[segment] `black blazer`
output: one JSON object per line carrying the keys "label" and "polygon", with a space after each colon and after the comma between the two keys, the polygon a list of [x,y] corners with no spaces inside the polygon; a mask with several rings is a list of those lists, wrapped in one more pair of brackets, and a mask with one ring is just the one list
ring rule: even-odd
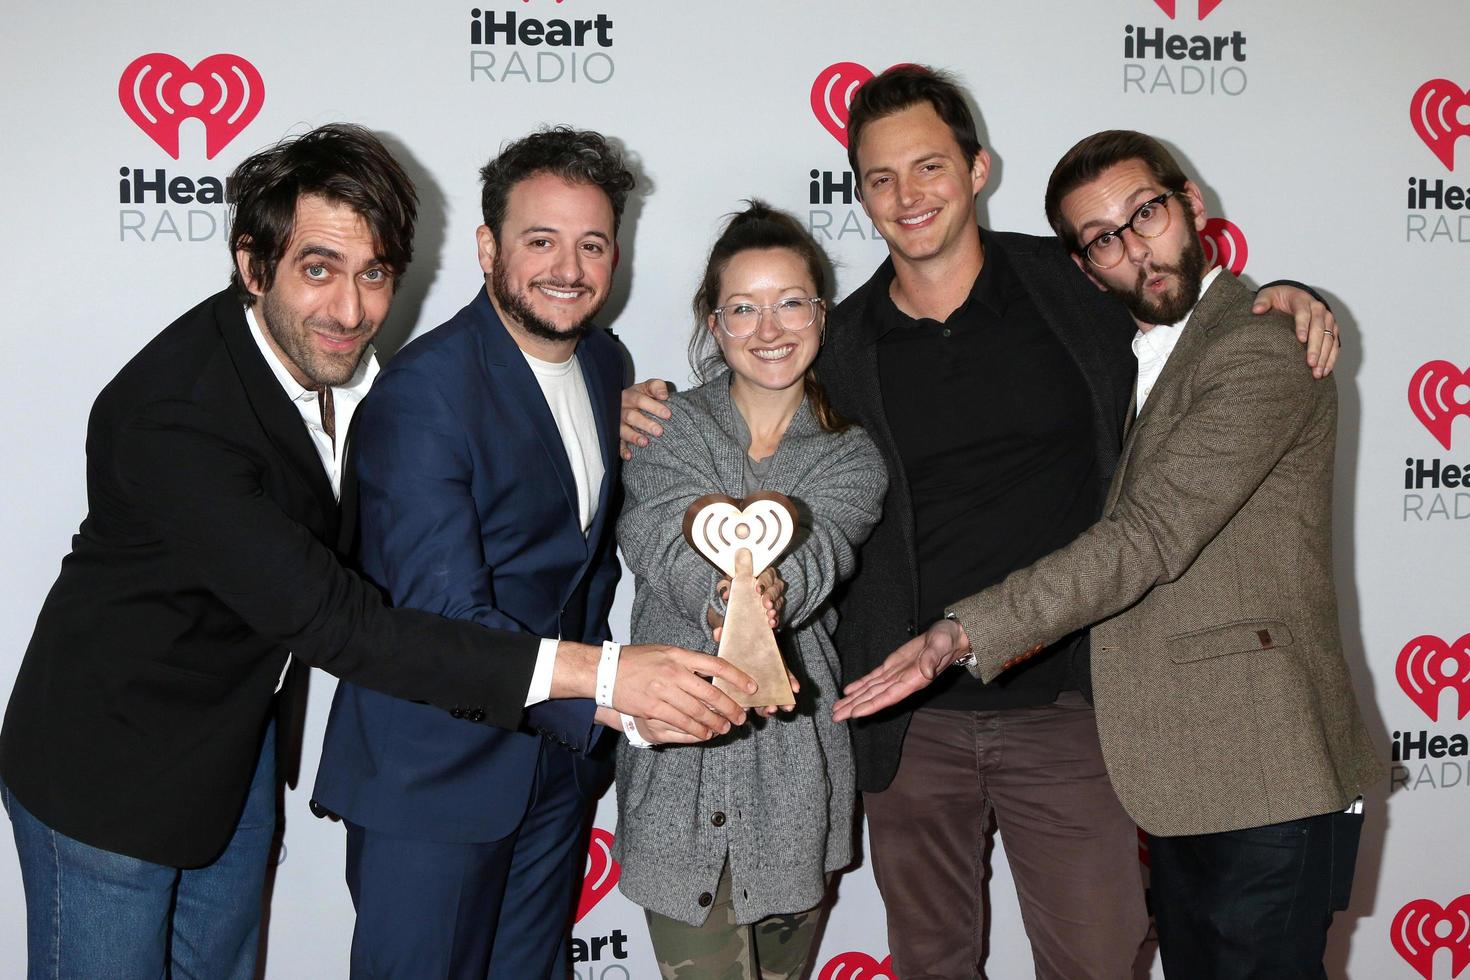
{"label": "black blazer", "polygon": [[369,688],[446,707],[499,727],[518,727],[538,645],[538,638],[409,610],[389,610],[373,586],[344,567],[335,549],[351,537],[352,507],[339,507],[302,419],[259,352],[238,299],[223,291],[182,316],[138,353],[98,396],[89,419],[87,450],[88,512],[40,615],[13,690],[0,736],[0,775],[23,805],[53,829],[97,847],[180,868],[207,865],[225,848],[238,819],[275,700],[272,694],[288,654]]}
{"label": "black blazer", "polygon": [[[845,683],[870,671],[925,624],[917,624],[918,582],[912,500],[901,459],[887,422],[881,394],[875,336],[882,319],[877,304],[894,274],[891,258],[868,281],[834,309],[829,321],[826,343],[817,362],[818,375],[837,411],[863,426],[882,452],[891,477],[882,518],[860,551],[858,572],[836,600],[840,617],[836,638]],[[1042,316],[1074,358],[1089,387],[1094,409],[1094,435],[1100,487],[1106,488],[1116,465],[1136,366],[1128,343],[1136,329],[1124,307],[1102,292],[1080,272],[1057,239],[982,231],[987,246],[1001,246]],[[869,792],[884,790],[893,779],[911,712],[901,706],[852,724],[859,788]],[[1085,639],[1067,673],[1072,683],[1086,689],[1088,673]]]}

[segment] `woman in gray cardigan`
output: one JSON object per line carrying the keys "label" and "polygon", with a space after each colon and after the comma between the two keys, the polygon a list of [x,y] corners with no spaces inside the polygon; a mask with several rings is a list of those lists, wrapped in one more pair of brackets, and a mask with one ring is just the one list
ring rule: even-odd
{"label": "woman in gray cardigan", "polygon": [[723,612],[721,576],[682,537],[682,517],[692,500],[716,491],[739,499],[761,488],[785,493],[802,516],[793,545],[775,568],[785,590],[778,637],[787,666],[800,685],[795,711],[753,716],[749,725],[704,744],[620,748],[617,773],[618,821],[616,843],[622,892],[645,908],[663,976],[799,977],[809,956],[829,875],[851,862],[855,792],[849,733],[831,720],[831,706],[840,693],[838,658],[831,639],[836,617],[828,596],[854,570],[856,549],[878,519],[888,478],[881,457],[867,434],[835,417],[811,374],[825,327],[826,276],[820,251],[795,218],[755,202],[733,218],[714,247],[694,306],[699,320],[689,352],[701,387],[672,395],[662,437],[635,451],[624,467],[626,502],[618,527],[619,544],[636,580],[631,636],[714,652],[713,628]]}

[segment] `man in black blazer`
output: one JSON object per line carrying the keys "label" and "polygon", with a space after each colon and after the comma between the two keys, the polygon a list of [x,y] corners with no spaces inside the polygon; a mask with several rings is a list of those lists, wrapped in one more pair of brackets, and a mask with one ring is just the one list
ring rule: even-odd
{"label": "man in black blazer", "polygon": [[[375,588],[343,565],[354,535],[353,486],[347,455],[351,414],[377,371],[370,345],[410,259],[417,200],[410,180],[377,139],[358,127],[332,124],[255,155],[236,169],[232,285],[177,319],[130,361],[97,398],[88,424],[88,512],[41,613],[13,690],[0,739],[0,795],[12,820],[26,893],[31,968],[62,976],[153,976],[250,977],[254,974],[263,878],[274,825],[275,743],[294,744],[301,722],[300,671],[316,665],[365,687],[443,707],[468,724],[520,727],[541,644],[537,637],[387,606]],[[692,671],[726,673],[706,656],[670,648],[644,647],[623,650],[611,688],[614,708],[704,737],[744,718],[740,709]],[[603,649],[564,641],[551,648],[551,698],[593,696]]]}

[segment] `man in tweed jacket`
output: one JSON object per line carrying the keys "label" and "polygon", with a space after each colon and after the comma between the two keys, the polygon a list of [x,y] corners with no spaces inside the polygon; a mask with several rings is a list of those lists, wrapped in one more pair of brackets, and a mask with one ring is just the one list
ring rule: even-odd
{"label": "man in tweed jacket", "polygon": [[1141,362],[1130,426],[1101,520],[1071,544],[947,610],[949,617],[898,650],[882,667],[850,687],[836,717],[864,715],[907,696],[956,661],[987,683],[1070,631],[1092,623],[1094,704],[1108,772],[1126,809],[1149,834],[1154,904],[1166,974],[1172,977],[1325,977],[1320,963],[1333,910],[1345,907],[1361,816],[1343,811],[1380,770],[1357,706],[1340,647],[1331,561],[1331,490],[1337,409],[1336,391],[1286,354],[1295,341],[1278,324],[1251,314],[1251,296],[1229,272],[1206,268],[1197,233],[1206,219],[1201,195],[1160,144],[1138,133],[1109,131],[1082,141],[1058,165],[1048,190],[1048,217],[1090,278],[1127,304],[1140,330],[1133,347]]}

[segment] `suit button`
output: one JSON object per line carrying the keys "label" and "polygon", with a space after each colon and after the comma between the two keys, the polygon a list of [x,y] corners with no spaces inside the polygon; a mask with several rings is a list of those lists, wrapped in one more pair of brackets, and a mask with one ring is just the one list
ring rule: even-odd
{"label": "suit button", "polygon": [[310,811],[317,819],[323,819],[340,820],[340,817],[320,804],[317,800],[310,799],[308,805]]}
{"label": "suit button", "polygon": [[458,707],[452,707],[449,712],[452,718],[461,719],[464,715],[464,710]]}
{"label": "suit button", "polygon": [[712,904],[713,898],[712,894],[708,892],[703,892],[698,899],[698,904],[702,907],[708,907]]}
{"label": "suit button", "polygon": [[726,822],[726,816],[724,812],[716,811],[711,818],[711,823],[716,827],[722,827]]}
{"label": "suit button", "polygon": [[911,621],[906,624],[905,631],[908,636],[912,637],[917,635],[917,625]]}
{"label": "suit button", "polygon": [[482,708],[476,708],[466,717],[473,722],[478,723],[483,721],[485,714]]}

